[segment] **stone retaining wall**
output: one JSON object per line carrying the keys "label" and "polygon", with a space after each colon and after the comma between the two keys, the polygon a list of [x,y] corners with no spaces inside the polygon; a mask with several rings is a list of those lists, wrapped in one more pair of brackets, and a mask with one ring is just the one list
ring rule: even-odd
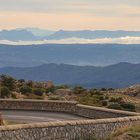
{"label": "stone retaining wall", "polygon": [[0,99],[0,109],[4,109],[4,110],[8,109],[13,110],[26,110],[39,111],[37,110],[42,111],[51,111],[60,112],[75,113],[76,106],[76,102],[59,101],[52,101],[48,100],[50,101],[33,100],[5,100]]}
{"label": "stone retaining wall", "polygon": [[105,108],[97,107],[90,106],[78,104],[76,105],[77,109],[76,107],[76,113],[77,115],[93,119],[97,119],[110,118],[126,117],[127,116],[140,116],[140,113],[131,112],[118,110],[109,109]]}
{"label": "stone retaining wall", "polygon": [[74,114],[85,117],[93,119],[111,118],[122,117],[131,116],[135,116],[140,115],[139,113],[134,113],[126,111],[122,111],[109,109],[98,107],[89,106],[77,104],[76,102],[60,101],[51,101],[31,100],[10,100],[12,99],[6,100],[0,99],[0,109],[2,109],[7,110],[5,109],[12,110],[24,110],[41,111],[47,111],[60,112],[64,112]]}
{"label": "stone retaining wall", "polygon": [[75,102],[50,101],[48,101],[26,100],[0,100],[0,109],[4,109],[25,110],[32,110],[53,111],[57,111],[76,114],[82,116],[89,118],[93,118],[94,119],[75,121],[51,122],[37,123],[35,123],[18,125],[4,126],[0,126],[0,140],[89,140],[94,136],[98,139],[102,140],[113,132],[119,128],[129,126],[136,124],[140,124],[140,115],[139,113],[135,113],[115,110],[96,107],[87,106],[78,104]]}
{"label": "stone retaining wall", "polygon": [[94,137],[98,139],[98,140],[102,140],[119,128],[123,128],[127,126],[127,127],[136,124],[140,124],[140,116],[136,116],[138,117],[128,117],[111,119],[107,119],[89,120],[74,121],[54,122],[49,122],[29,124],[18,125],[6,126],[1,126],[0,129],[0,140],[93,140],[92,138]]}

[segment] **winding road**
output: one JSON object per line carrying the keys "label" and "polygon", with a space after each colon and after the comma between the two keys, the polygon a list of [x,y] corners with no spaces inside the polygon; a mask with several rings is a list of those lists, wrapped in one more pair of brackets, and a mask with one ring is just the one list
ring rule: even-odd
{"label": "winding road", "polygon": [[53,112],[37,111],[23,111],[7,110],[0,110],[0,112],[3,114],[3,118],[8,121],[19,122],[29,123],[34,122],[42,122],[57,121],[73,120],[77,120],[86,119],[86,118],[75,115],[63,113],[57,112]]}

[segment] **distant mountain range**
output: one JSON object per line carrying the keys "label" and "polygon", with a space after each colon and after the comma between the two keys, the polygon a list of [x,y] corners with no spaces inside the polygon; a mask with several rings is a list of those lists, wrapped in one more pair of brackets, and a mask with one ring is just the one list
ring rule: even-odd
{"label": "distant mountain range", "polygon": [[109,38],[117,38],[129,36],[130,37],[140,37],[140,31],[126,31],[120,30],[116,31],[98,30],[90,30],[72,31],[64,31],[66,30],[53,31],[44,29],[32,28],[24,28],[22,29],[4,30],[0,31],[0,40],[4,40],[17,41],[21,40],[24,41],[44,40],[56,40],[72,38],[92,39]]}
{"label": "distant mountain range", "polygon": [[32,67],[21,68],[17,67],[10,67],[0,68],[0,74],[8,74],[13,76],[19,79],[23,78],[27,80],[44,81],[51,80],[55,82],[57,84],[58,84],[81,85],[87,87],[93,88],[106,87],[111,87],[115,88],[126,87],[131,85],[140,83],[140,64],[120,63],[104,67],[84,66],[78,66],[63,64],[56,64],[50,63],[52,64],[45,64],[40,66]]}
{"label": "distant mountain range", "polygon": [[82,65],[105,66],[122,62],[136,63],[140,63],[140,44],[131,44],[127,45],[121,44],[46,44],[42,45],[19,45],[15,46],[9,45],[0,45],[0,67],[12,66],[19,67],[23,67],[36,66],[48,63],[56,63],[58,64],[62,63],[76,65]]}

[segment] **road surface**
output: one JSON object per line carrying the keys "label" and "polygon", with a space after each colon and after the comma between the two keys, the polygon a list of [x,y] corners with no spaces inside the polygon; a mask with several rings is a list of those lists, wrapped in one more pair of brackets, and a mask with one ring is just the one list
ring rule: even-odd
{"label": "road surface", "polygon": [[20,111],[4,110],[0,110],[1,113],[2,111],[3,118],[8,121],[17,122],[29,123],[34,122],[42,122],[57,121],[73,120],[77,120],[86,119],[86,118],[70,114],[63,113],[57,112],[52,112],[36,111]]}

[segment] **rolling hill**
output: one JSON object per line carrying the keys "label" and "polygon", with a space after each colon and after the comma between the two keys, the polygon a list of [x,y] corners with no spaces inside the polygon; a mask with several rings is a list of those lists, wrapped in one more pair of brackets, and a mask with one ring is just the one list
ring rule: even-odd
{"label": "rolling hill", "polygon": [[120,63],[108,66],[103,67],[85,66],[78,66],[63,64],[56,64],[52,63],[50,64],[46,64],[34,67],[27,67],[23,68],[17,67],[9,67],[1,68],[0,71],[1,74],[8,74],[13,76],[19,79],[23,78],[27,80],[44,81],[51,80],[58,84],[81,85],[87,87],[111,87],[115,88],[126,87],[131,85],[140,83],[140,64]]}

